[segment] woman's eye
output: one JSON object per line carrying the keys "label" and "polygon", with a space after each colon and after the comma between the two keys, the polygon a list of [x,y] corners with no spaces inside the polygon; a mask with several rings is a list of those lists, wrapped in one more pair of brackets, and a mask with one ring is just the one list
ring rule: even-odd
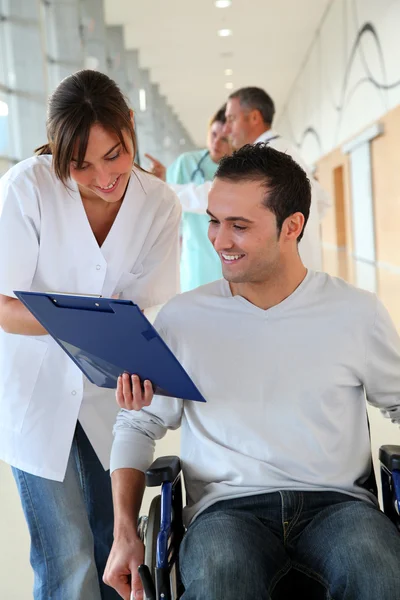
{"label": "woman's eye", "polygon": [[83,165],[79,166],[77,164],[73,163],[73,166],[75,170],[79,171],[83,171],[87,169],[88,167],[87,165]]}
{"label": "woman's eye", "polygon": [[119,152],[114,155],[110,157],[108,157],[107,161],[108,160],[112,161],[117,159],[118,157],[119,159],[120,154]]}

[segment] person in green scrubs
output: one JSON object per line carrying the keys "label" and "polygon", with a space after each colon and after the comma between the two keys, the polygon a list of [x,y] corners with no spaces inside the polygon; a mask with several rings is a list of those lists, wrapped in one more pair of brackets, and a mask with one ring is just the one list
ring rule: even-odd
{"label": "person in green scrubs", "polygon": [[[224,132],[226,106],[224,105],[213,117],[209,126],[207,140],[207,148],[181,154],[166,171],[166,177],[164,167],[150,155],[146,155],[153,163],[153,172],[171,184],[200,184],[213,179],[219,162],[224,156],[232,153],[232,149],[229,141]],[[181,291],[184,292],[222,278],[222,273],[220,260],[208,238],[209,217],[205,214],[183,213],[182,220],[182,242],[180,274],[181,278]]]}

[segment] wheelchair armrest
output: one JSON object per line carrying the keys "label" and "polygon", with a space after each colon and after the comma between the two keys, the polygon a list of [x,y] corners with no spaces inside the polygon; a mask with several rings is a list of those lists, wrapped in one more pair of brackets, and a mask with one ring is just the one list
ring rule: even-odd
{"label": "wheelchair armrest", "polygon": [[385,445],[380,447],[379,454],[379,459],[383,466],[391,472],[394,470],[400,470],[400,446],[392,445]]}
{"label": "wheelchair armrest", "polygon": [[173,483],[181,471],[181,466],[179,457],[175,456],[166,456],[158,458],[154,461],[145,474],[146,486],[151,487],[161,486],[163,483],[168,482]]}

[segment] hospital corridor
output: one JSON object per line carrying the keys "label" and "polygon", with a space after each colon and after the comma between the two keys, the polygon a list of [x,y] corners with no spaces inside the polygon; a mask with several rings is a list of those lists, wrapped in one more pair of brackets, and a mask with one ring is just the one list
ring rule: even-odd
{"label": "hospital corridor", "polygon": [[315,600],[400,600],[400,107],[399,0],[0,0],[0,600],[229,600],[289,600],[298,596]]}

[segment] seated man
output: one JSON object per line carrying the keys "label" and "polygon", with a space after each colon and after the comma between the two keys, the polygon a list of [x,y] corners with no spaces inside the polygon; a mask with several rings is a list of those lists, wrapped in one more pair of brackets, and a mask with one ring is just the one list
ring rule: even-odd
{"label": "seated man", "polygon": [[[140,412],[122,410],[117,420],[112,457],[112,477],[115,507],[115,540],[104,578],[125,598],[129,598],[130,586],[128,578],[132,573],[132,589],[136,598],[142,597],[136,569],[143,560],[143,547],[135,532],[144,486],[144,472],[152,462],[154,443],[170,429],[182,428],[181,455],[187,493],[186,520],[188,527],[181,549],[181,573],[185,589],[183,600],[270,600],[278,581],[293,568],[319,581],[326,589],[326,597],[338,600],[400,600],[400,536],[395,527],[378,508],[376,498],[364,486],[371,472],[370,443],[365,398],[395,422],[400,422],[400,341],[388,314],[376,296],[323,273],[305,270],[297,249],[309,215],[311,186],[303,169],[289,156],[261,144],[245,147],[221,161],[209,198],[210,239],[222,263],[224,279],[173,298],[160,312],[155,325],[205,397],[207,404],[157,397]],[[126,378],[118,383],[117,400],[129,410],[140,400],[149,404],[153,397],[147,381],[143,399],[139,381]]]}

